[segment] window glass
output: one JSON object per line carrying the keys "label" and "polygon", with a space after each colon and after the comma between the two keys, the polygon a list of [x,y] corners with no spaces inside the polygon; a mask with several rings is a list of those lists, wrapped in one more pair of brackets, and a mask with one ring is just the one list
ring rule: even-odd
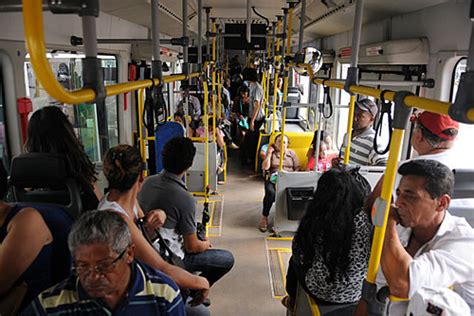
{"label": "window glass", "polygon": [[[36,80],[32,67],[29,61],[29,55],[27,55],[24,67],[25,75],[26,94],[32,100],[33,106],[33,111],[49,105],[56,105],[61,107],[73,125],[76,133],[82,142],[86,152],[92,161],[96,162],[102,160],[102,154],[109,148],[118,144],[119,140],[118,111],[118,96],[110,96],[105,99],[105,107],[99,109],[96,104],[85,104],[73,105],[60,103],[49,96]],[[58,81],[65,89],[72,90],[80,89],[83,85],[82,74],[82,59],[85,55],[60,52],[61,53],[48,53],[47,57],[54,73]],[[103,72],[105,86],[106,85],[117,83],[117,61],[115,56],[109,55],[99,55]],[[107,130],[107,134],[106,139],[99,137],[101,127]],[[100,114],[104,111],[104,115]]]}
{"label": "window glass", "polygon": [[[342,89],[337,89],[339,98],[338,106],[339,105],[348,107],[338,107],[337,110],[338,118],[338,122],[337,126],[338,128],[336,137],[338,148],[342,146],[344,136],[347,131],[347,125],[349,114],[349,110],[348,106],[350,102],[350,95]],[[346,79],[348,70],[351,64],[339,64],[338,79]]]}

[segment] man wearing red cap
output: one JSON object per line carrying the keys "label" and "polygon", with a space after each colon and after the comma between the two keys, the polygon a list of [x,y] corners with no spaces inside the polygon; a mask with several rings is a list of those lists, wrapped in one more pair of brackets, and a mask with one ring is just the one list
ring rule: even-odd
{"label": "man wearing red cap", "polygon": [[[439,161],[451,169],[464,168],[469,168],[466,158],[451,150],[454,145],[459,129],[459,123],[453,120],[448,116],[425,111],[412,117],[412,122],[414,122],[414,128],[411,139],[412,146],[418,155],[410,160],[417,159],[426,159]],[[383,176],[377,184],[366,202],[366,209],[370,211],[376,198],[380,196],[383,180]],[[470,207],[474,208],[474,199],[465,199],[463,200],[453,200],[450,206],[457,206]],[[395,179],[393,195],[395,197],[395,191],[399,184],[401,176],[397,174]]]}

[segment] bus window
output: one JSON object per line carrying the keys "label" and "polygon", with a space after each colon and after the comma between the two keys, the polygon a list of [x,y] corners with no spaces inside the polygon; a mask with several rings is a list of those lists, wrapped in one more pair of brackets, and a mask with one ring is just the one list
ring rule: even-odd
{"label": "bus window", "polygon": [[[61,106],[73,125],[78,136],[81,140],[84,146],[86,152],[92,161],[96,162],[102,160],[102,155],[108,148],[101,148],[99,136],[99,126],[104,126],[107,122],[108,147],[116,146],[119,142],[118,109],[118,96],[110,96],[105,99],[105,119],[99,120],[100,115],[96,104],[88,104],[72,105],[60,103],[50,97],[39,84],[36,80],[33,70],[29,61],[29,55],[27,55],[24,67],[25,75],[26,94],[32,101],[34,111],[48,105],[57,105]],[[83,85],[82,78],[82,59],[85,55],[79,54],[61,52],[63,53],[48,53],[47,57],[54,73],[55,73],[58,81],[65,89],[72,90],[80,89]],[[117,71],[117,61],[115,56],[109,55],[99,55],[98,57],[101,61],[105,85],[113,84],[118,82]]]}
{"label": "bus window", "polygon": [[[454,148],[461,155],[465,157],[472,157],[474,154],[474,149],[472,146],[472,140],[474,136],[474,125],[460,123],[459,133]],[[463,57],[456,64],[453,71],[451,93],[451,102],[454,102],[455,100],[459,85],[461,74],[466,71],[467,62],[467,58]]]}
{"label": "bus window", "polygon": [[[348,105],[349,105],[350,101],[350,94],[341,89],[341,90],[337,89],[338,97],[339,101],[337,104],[342,106],[346,106],[348,107],[343,108],[339,107],[337,113],[338,111],[338,122],[336,126],[338,127],[336,138],[337,136],[337,144],[339,149],[342,146],[343,138],[347,130],[347,123],[349,114],[349,110]],[[338,79],[346,79],[348,70],[351,64],[346,64],[338,64],[340,65],[338,73]]]}

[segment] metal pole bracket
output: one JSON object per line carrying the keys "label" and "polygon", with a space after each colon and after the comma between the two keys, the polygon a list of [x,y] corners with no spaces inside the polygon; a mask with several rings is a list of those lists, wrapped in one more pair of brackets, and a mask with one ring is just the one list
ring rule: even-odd
{"label": "metal pole bracket", "polygon": [[461,75],[460,82],[458,90],[455,101],[449,109],[449,115],[455,120],[464,123],[473,124],[474,122],[474,70],[465,72]]}
{"label": "metal pole bracket", "polygon": [[358,85],[359,74],[359,70],[358,67],[349,67],[348,70],[347,76],[345,81],[344,90],[350,94],[351,95],[355,94],[349,90],[352,85]]}

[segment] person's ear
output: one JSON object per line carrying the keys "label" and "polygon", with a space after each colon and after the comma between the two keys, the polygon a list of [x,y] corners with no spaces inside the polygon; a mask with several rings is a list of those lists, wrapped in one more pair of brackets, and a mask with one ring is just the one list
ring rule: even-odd
{"label": "person's ear", "polygon": [[126,261],[129,265],[134,259],[135,253],[135,245],[133,244],[131,244],[128,248],[125,255]]}
{"label": "person's ear", "polygon": [[444,211],[448,209],[450,204],[451,198],[448,194],[444,194],[438,198],[438,204],[437,211]]}

